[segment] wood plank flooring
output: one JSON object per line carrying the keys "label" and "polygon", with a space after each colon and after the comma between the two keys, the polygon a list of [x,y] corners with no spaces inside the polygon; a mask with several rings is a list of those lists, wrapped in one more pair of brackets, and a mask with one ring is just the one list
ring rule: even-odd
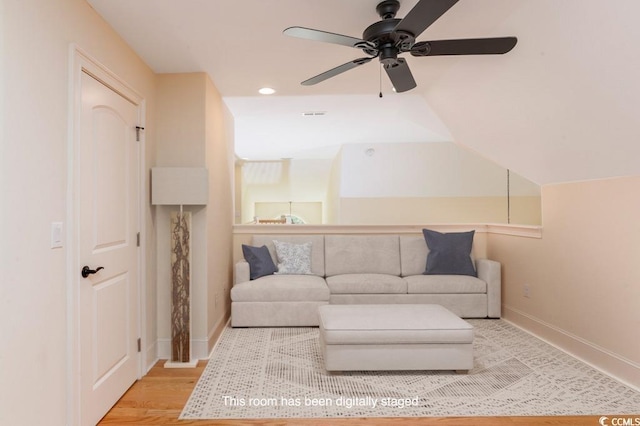
{"label": "wood plank flooring", "polygon": [[159,361],[147,375],[133,385],[111,410],[101,421],[100,425],[260,425],[270,426],[291,425],[344,425],[348,426],[369,425],[427,425],[450,426],[504,426],[508,425],[527,426],[547,425],[560,426],[581,426],[598,425],[599,416],[525,417],[467,417],[445,418],[365,418],[343,419],[300,419],[238,420],[177,420],[207,362],[200,361],[196,369],[167,369],[163,367],[164,361]]}

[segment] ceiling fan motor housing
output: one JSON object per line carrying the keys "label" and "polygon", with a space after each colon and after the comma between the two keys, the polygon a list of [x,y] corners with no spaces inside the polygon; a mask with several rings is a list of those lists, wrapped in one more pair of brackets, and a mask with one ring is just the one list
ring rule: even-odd
{"label": "ceiling fan motor housing", "polygon": [[389,18],[375,23],[371,25],[364,30],[362,38],[376,46],[379,52],[379,61],[386,65],[396,63],[398,53],[410,50],[415,41],[414,35],[405,31],[394,31],[401,19]]}

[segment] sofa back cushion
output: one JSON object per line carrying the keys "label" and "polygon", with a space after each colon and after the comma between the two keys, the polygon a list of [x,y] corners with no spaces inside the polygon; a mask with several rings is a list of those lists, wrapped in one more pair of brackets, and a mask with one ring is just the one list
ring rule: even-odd
{"label": "sofa back cushion", "polygon": [[[426,269],[426,262],[429,250],[423,235],[418,236],[408,235],[401,235],[400,240],[401,268],[401,276],[422,275]],[[474,254],[472,249],[471,258],[475,266]]]}
{"label": "sofa back cushion", "polygon": [[424,273],[426,268],[426,261],[429,250],[424,237],[422,235],[418,236],[406,236],[402,235],[400,239],[401,267],[401,275],[403,276],[420,275]]}
{"label": "sofa back cushion", "polygon": [[326,235],[325,240],[325,267],[327,276],[331,276],[343,274],[357,274],[361,273],[384,274],[399,276],[401,271],[400,264],[400,254],[399,237],[395,235]]}
{"label": "sofa back cushion", "polygon": [[312,274],[325,277],[325,244],[323,235],[254,235],[252,241],[253,245],[258,247],[264,245],[268,248],[270,254],[275,264],[278,263],[275,246],[273,242],[274,240],[296,244],[311,243],[311,270]]}

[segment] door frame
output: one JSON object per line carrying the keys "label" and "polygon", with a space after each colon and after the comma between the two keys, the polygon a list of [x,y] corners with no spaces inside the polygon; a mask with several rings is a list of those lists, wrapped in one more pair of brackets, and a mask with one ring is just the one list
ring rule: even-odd
{"label": "door frame", "polygon": [[[86,73],[136,105],[139,112],[138,125],[145,128],[146,101],[139,93],[109,69],[72,42],[69,51],[68,134],[67,153],[66,242],[67,328],[67,354],[66,361],[67,383],[66,387],[67,401],[67,424],[79,424],[81,407],[80,346],[80,304],[78,287],[80,278],[79,269],[79,229],[78,151],[80,140],[80,117],[82,105],[81,94],[82,86],[81,82],[82,74]],[[141,342],[141,350],[137,355],[137,375],[139,380],[144,374],[146,369],[146,290],[146,251],[145,184],[147,177],[145,173],[145,138],[142,130],[137,146],[138,158],[138,207],[137,218],[140,235],[140,246],[138,252],[138,269],[137,286],[139,311],[137,329]]]}

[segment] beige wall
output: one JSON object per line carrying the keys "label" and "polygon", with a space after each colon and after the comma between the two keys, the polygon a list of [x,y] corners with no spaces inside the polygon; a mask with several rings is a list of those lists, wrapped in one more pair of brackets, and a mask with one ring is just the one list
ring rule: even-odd
{"label": "beige wall", "polygon": [[[192,212],[191,257],[192,357],[206,358],[213,345],[213,340],[228,314],[228,290],[231,278],[231,258],[228,248],[231,244],[231,229],[233,222],[233,163],[229,153],[234,150],[226,132],[229,118],[217,89],[205,73],[182,73],[158,75],[158,121],[162,124],[158,131],[158,166],[179,167],[206,167],[209,172],[209,202],[207,206],[189,206],[184,209]],[[175,207],[157,206],[158,276],[158,357],[165,358],[170,356],[170,299],[171,291],[169,214]]]}
{"label": "beige wall", "polygon": [[[235,212],[242,217],[236,223],[251,223],[255,216],[264,216],[254,209],[257,203],[278,203],[310,201],[323,201],[322,221],[314,221],[309,223],[340,224],[407,224],[440,222],[445,223],[475,223],[479,222],[508,223],[529,224],[540,224],[540,187],[511,172],[507,182],[507,170],[456,144],[445,142],[441,143],[401,143],[345,144],[333,160],[305,160],[239,161],[242,171],[238,181],[242,195],[241,208]],[[510,216],[507,210],[507,193],[510,193]],[[376,150],[372,155],[366,155],[369,149]]]}
{"label": "beige wall", "polygon": [[256,202],[254,204],[255,212],[255,216],[261,219],[278,219],[285,215],[291,215],[302,220],[307,224],[323,224],[323,203],[319,202]]}
{"label": "beige wall", "polygon": [[332,162],[327,192],[327,201],[325,204],[325,213],[326,223],[330,223],[334,224],[339,223],[340,217],[340,209],[339,205],[340,193],[340,185],[342,169],[342,153],[338,151],[338,153]]}
{"label": "beige wall", "polygon": [[203,167],[205,163],[205,136],[206,132],[205,111],[206,93],[204,89],[208,76],[203,73],[184,73],[182,74],[161,74],[157,75],[158,87],[158,116],[162,118],[158,121],[157,136],[157,166]]}
{"label": "beige wall", "polygon": [[[395,198],[342,198],[338,201],[340,208],[340,218],[338,223],[346,225],[361,224],[405,224],[428,223],[507,223],[507,197],[501,197],[434,197],[412,198],[399,197]],[[511,197],[510,217],[511,223],[526,224],[540,224],[540,197]]]}
{"label": "beige wall", "polygon": [[[69,350],[74,346],[67,336],[67,309],[72,300],[67,300],[68,282],[73,280],[67,270],[67,241],[62,249],[50,249],[50,222],[62,221],[66,232],[74,227],[67,219],[67,180],[68,172],[70,43],[74,43],[102,63],[146,99],[145,177],[155,158],[154,138],[155,76],[141,60],[84,0],[20,0],[0,3],[1,114],[3,118],[1,131],[0,200],[0,258],[2,263],[0,282],[0,424],[58,425],[72,424],[73,413],[68,412],[73,402],[68,397]],[[147,204],[144,211],[148,228],[142,231],[146,242],[146,298],[153,300],[155,289],[154,214]],[[147,308],[145,342],[153,345],[155,332],[154,305]]]}
{"label": "beige wall", "polygon": [[504,196],[506,192],[506,169],[462,147],[450,142],[432,142],[428,143],[386,143],[364,144],[344,144],[341,149],[341,165],[340,196],[348,198],[361,197],[461,197],[484,196]]}
{"label": "beige wall", "polygon": [[206,165],[209,171],[209,200],[207,220],[207,303],[207,355],[212,349],[218,335],[225,324],[230,312],[230,298],[229,293],[232,281],[232,256],[230,248],[232,244],[233,208],[234,195],[233,191],[234,159],[233,134],[229,132],[233,127],[233,120],[218,91],[211,80],[207,78],[205,83],[206,89],[206,107],[205,111],[206,135]]}
{"label": "beige wall", "polygon": [[[404,224],[427,223],[497,223],[540,224],[541,215],[540,198],[540,187],[496,164],[462,147],[450,142],[435,143],[402,143],[350,144],[344,145],[334,163],[330,181],[336,188],[331,190],[331,214],[329,224]],[[375,150],[371,156],[367,150]]]}
{"label": "beige wall", "polygon": [[[631,177],[543,186],[543,230],[541,239],[516,237],[503,235],[489,235],[488,256],[503,263],[503,313],[506,318],[518,323],[629,383],[640,388],[640,340],[637,333],[640,328],[640,268],[638,268],[640,232],[640,177]],[[524,297],[524,285],[529,285],[530,297]]]}
{"label": "beige wall", "polygon": [[327,197],[327,188],[330,176],[332,161],[327,159],[290,159],[288,160],[258,161],[240,161],[239,164],[242,168],[241,182],[242,202],[240,210],[241,216],[241,223],[251,223],[257,214],[255,210],[255,204],[262,202],[280,202],[287,203],[291,201],[295,203],[310,202],[317,202],[325,204]]}

